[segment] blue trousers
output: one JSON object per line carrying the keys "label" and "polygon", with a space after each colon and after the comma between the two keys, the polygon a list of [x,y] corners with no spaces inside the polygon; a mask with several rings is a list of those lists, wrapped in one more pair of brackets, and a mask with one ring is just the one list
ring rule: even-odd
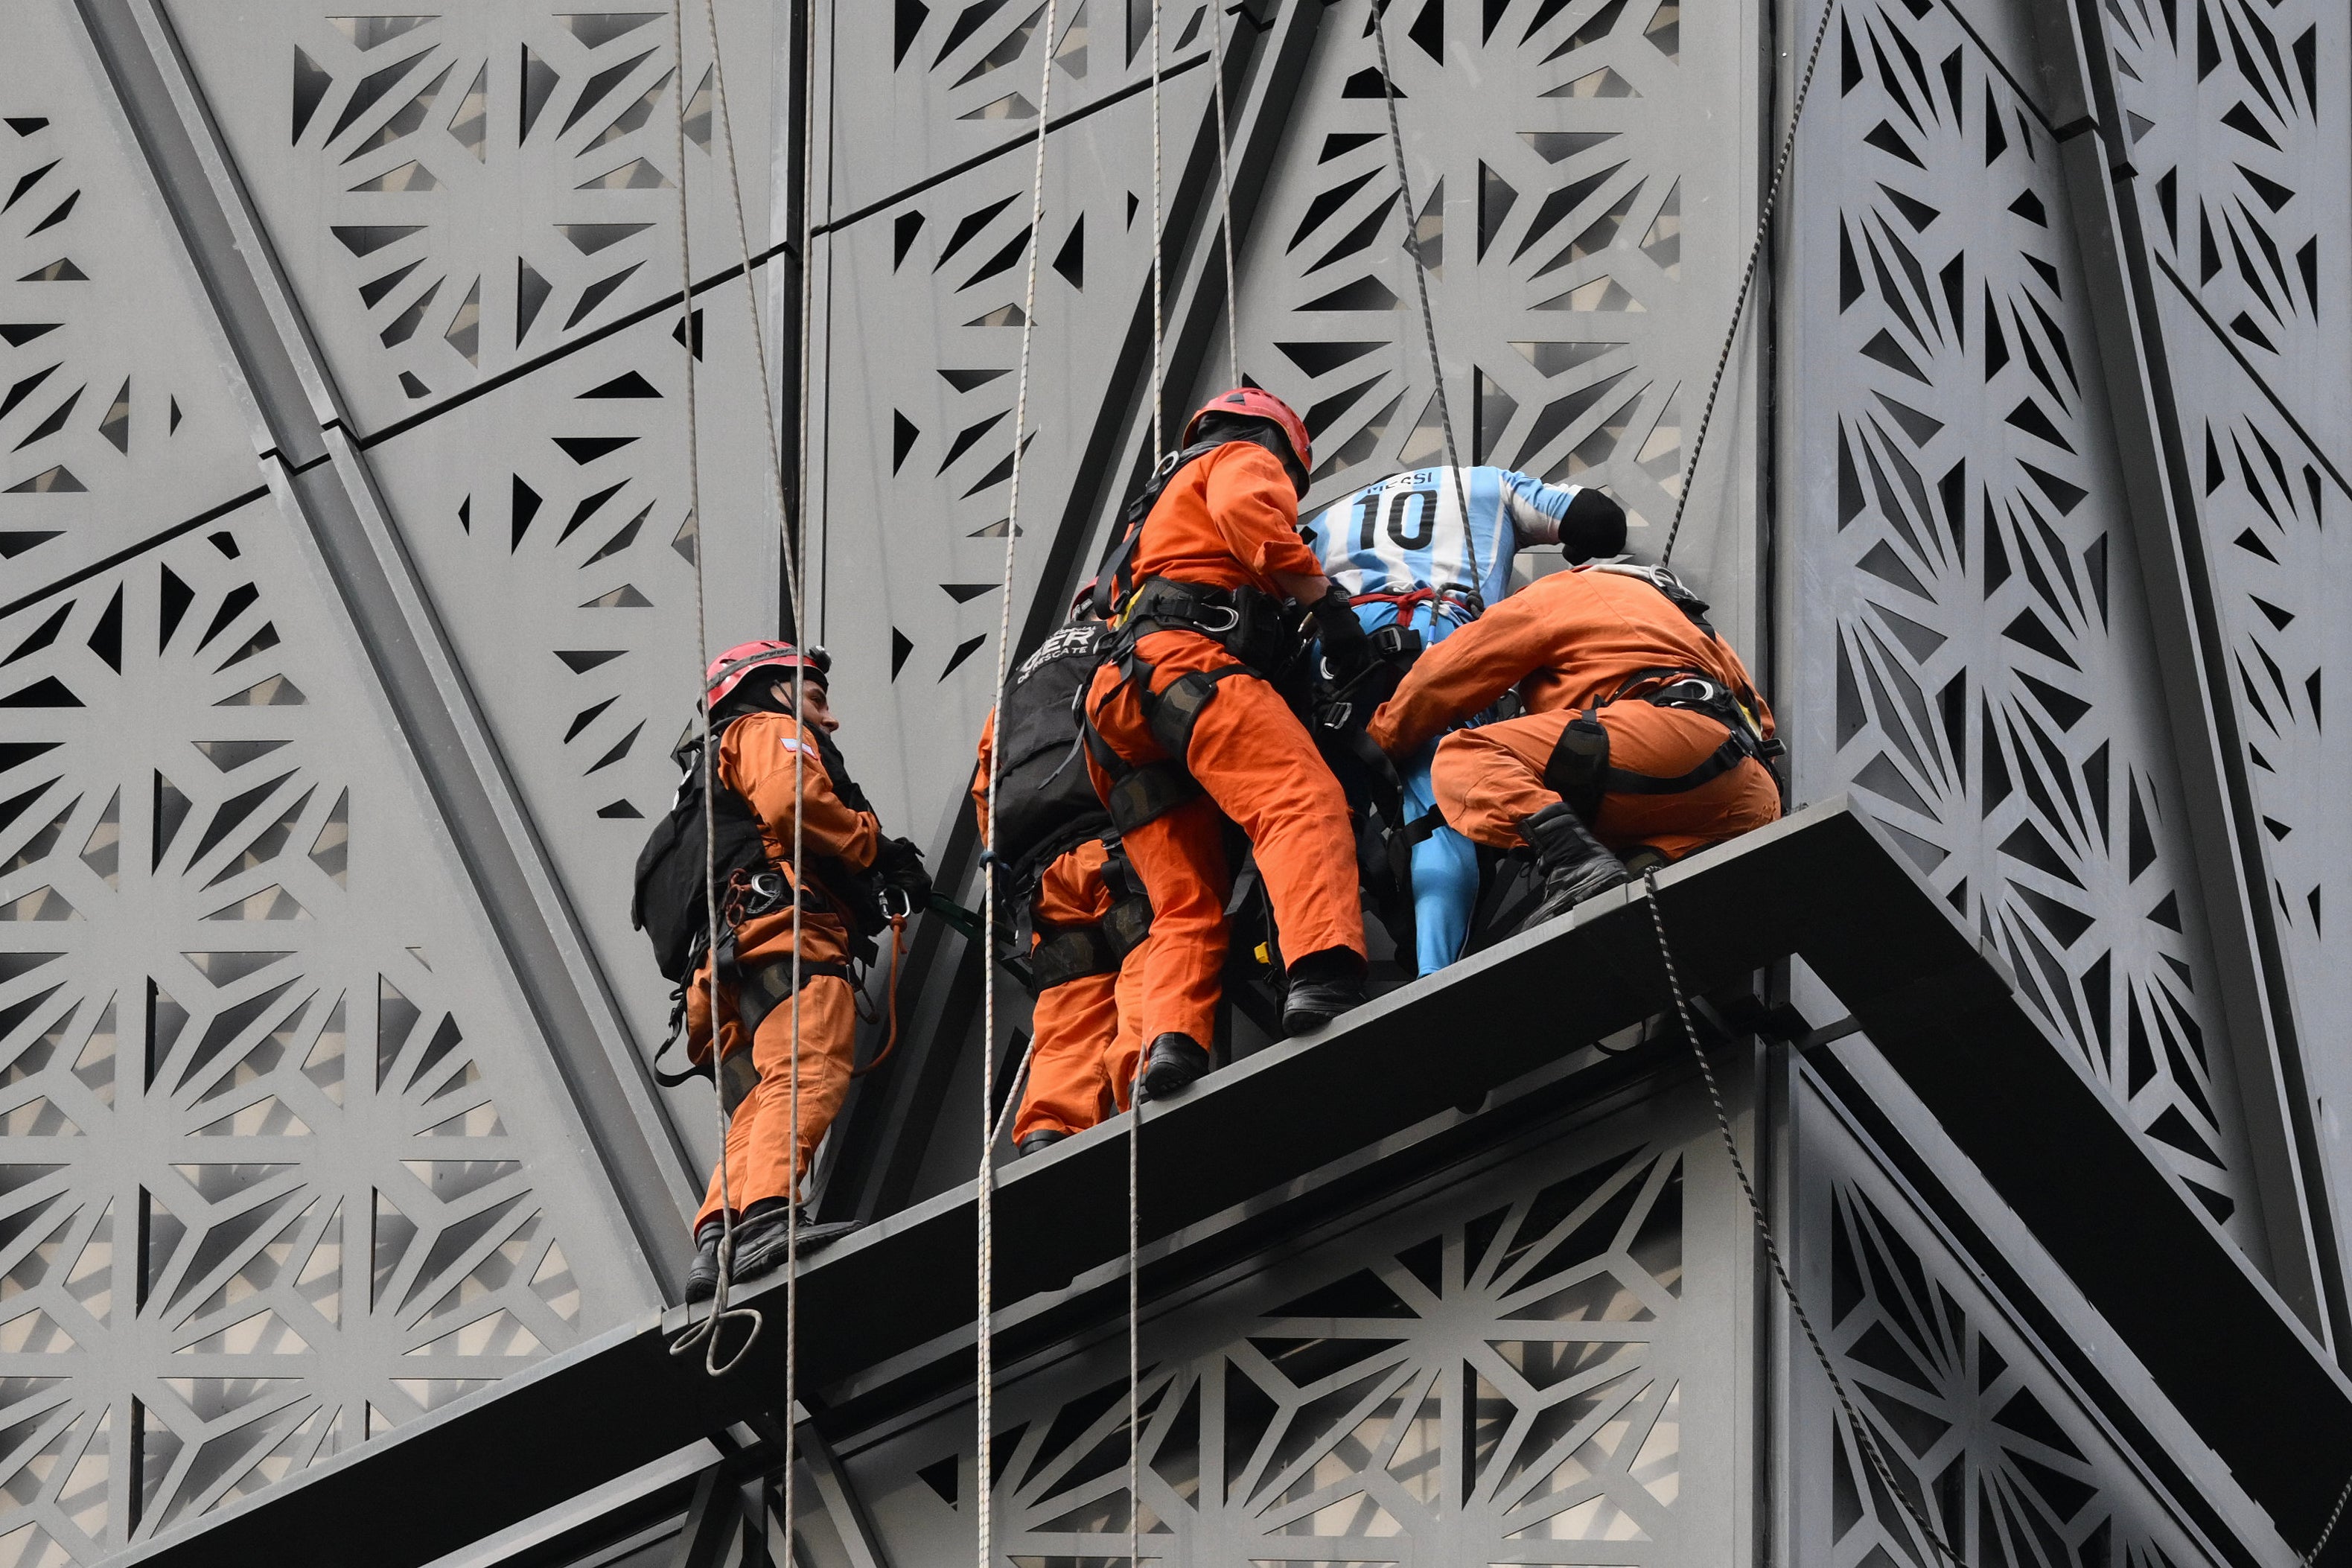
{"label": "blue trousers", "polygon": [[[1461,953],[1477,897],[1478,871],[1475,845],[1452,828],[1442,826],[1411,850],[1411,867],[1418,973],[1426,976],[1453,963]],[[1410,821],[1436,810],[1430,772],[1437,742],[1435,739],[1397,766]],[[1462,624],[1449,605],[1446,614],[1436,614],[1429,602],[1412,605],[1405,624],[1420,632],[1427,645],[1443,640]],[[1398,621],[1398,605],[1373,602],[1354,606],[1360,624],[1370,633]]]}

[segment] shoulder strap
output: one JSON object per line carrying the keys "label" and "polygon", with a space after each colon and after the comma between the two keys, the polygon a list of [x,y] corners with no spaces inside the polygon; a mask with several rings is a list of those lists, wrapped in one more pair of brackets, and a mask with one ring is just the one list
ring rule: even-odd
{"label": "shoulder strap", "polygon": [[1097,573],[1091,606],[1097,620],[1108,621],[1112,606],[1124,599],[1132,586],[1131,563],[1145,521],[1165,488],[1184,467],[1224,444],[1224,439],[1196,444],[1168,455],[1121,510],[1122,536]]}
{"label": "shoulder strap", "polygon": [[1677,576],[1666,568],[1646,566],[1629,562],[1606,562],[1593,563],[1581,569],[1633,578],[1648,584],[1667,598],[1697,627],[1711,640],[1718,636],[1706,616],[1710,605],[1683,584]]}

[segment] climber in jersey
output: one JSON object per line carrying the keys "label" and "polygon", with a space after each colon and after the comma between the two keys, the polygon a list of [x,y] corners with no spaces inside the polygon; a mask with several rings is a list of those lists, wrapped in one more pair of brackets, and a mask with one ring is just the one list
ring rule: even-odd
{"label": "climber in jersey", "polygon": [[1298,416],[1272,395],[1246,386],[1221,394],[1192,417],[1181,446],[1129,510],[1127,531],[1100,578],[1096,601],[1115,631],[1087,697],[1087,764],[1151,901],[1154,931],[1145,963],[1139,1034],[1148,1045],[1137,1098],[1148,1100],[1172,1093],[1206,1072],[1228,942],[1225,908],[1230,888],[1220,812],[1249,837],[1270,899],[1287,969],[1283,1026],[1294,1035],[1316,1028],[1363,1000],[1365,948],[1353,839],[1343,794],[1302,723],[1271,681],[1297,658],[1296,602],[1307,609],[1333,663],[1352,671],[1370,656],[1361,626],[1295,531],[1297,500],[1307,490],[1310,440]]}
{"label": "climber in jersey", "polygon": [[[930,892],[916,845],[886,837],[871,806],[849,777],[831,738],[840,725],[827,699],[828,658],[787,643],[760,642],[731,648],[710,665],[705,690],[717,739],[716,784],[750,805],[766,851],[763,873],[744,889],[720,889],[732,952],[722,954],[718,1034],[722,1096],[739,1090],[725,1142],[725,1193],[736,1210],[730,1276],[748,1279],[784,1261],[790,1201],[845,1096],[852,1069],[857,1012],[848,970],[856,925],[851,903],[877,897],[875,881],[898,889],[906,908],[920,908]],[[689,1301],[711,1295],[719,1273],[723,1187],[715,1171],[693,1228],[698,1250],[687,1284]],[[688,1055],[705,1061],[711,1040],[709,957],[705,953],[688,990],[686,1024]],[[793,1138],[792,1094],[794,1052],[794,903],[798,903],[798,1139]],[[802,1250],[824,1245],[850,1226],[801,1226]],[[796,816],[801,865],[794,865]]]}
{"label": "climber in jersey", "polygon": [[[1781,812],[1773,720],[1738,655],[1706,621],[1706,605],[1664,569],[1603,563],[1540,577],[1424,654],[1372,718],[1366,732],[1392,759],[1408,759],[1440,735],[1431,773],[1436,802],[1447,823],[1477,844],[1531,851],[1543,874],[1543,897],[1526,924],[1554,917],[1648,865],[1663,864],[1776,820]],[[1517,686],[1526,716],[1445,732]]]}
{"label": "climber in jersey", "polygon": [[1090,583],[1073,605],[1069,620],[1012,673],[1002,700],[984,722],[971,793],[981,834],[989,834],[992,762],[1002,719],[1006,748],[995,786],[997,887],[1021,912],[1014,929],[1027,928],[1027,983],[1034,998],[1028,1073],[1012,1133],[1017,1153],[1032,1154],[1128,1108],[1139,1055],[1139,1020],[1151,909],[1078,755],[1080,721],[1075,700],[1090,680],[1108,632],[1092,615]]}
{"label": "climber in jersey", "polygon": [[[1421,468],[1388,476],[1339,499],[1300,527],[1333,584],[1348,595],[1364,631],[1375,637],[1391,626],[1416,634],[1423,649],[1441,643],[1507,593],[1515,555],[1522,548],[1558,544],[1570,565],[1621,553],[1627,531],[1623,508],[1596,488],[1549,485],[1524,474],[1484,465],[1463,469]],[[1390,826],[1409,840],[1411,899],[1418,973],[1430,974],[1460,956],[1477,896],[1479,874],[1475,847],[1437,813],[1430,773],[1434,739],[1397,760],[1405,821]],[[1368,691],[1354,706],[1365,714],[1383,693]]]}

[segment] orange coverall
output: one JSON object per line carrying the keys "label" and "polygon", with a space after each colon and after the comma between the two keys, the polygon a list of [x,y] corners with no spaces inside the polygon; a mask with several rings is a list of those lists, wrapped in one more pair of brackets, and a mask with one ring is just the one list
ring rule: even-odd
{"label": "orange coverall", "polygon": [[[1678,777],[1707,759],[1727,737],[1725,725],[1696,712],[1655,707],[1637,700],[1606,702],[1627,678],[1646,668],[1688,668],[1710,675],[1738,693],[1753,690],[1746,668],[1730,646],[1701,630],[1654,585],[1622,574],[1581,568],[1542,577],[1425,652],[1370,722],[1367,733],[1391,757],[1404,757],[1451,724],[1475,713],[1517,684],[1528,716],[1456,731],[1441,741],[1432,773],[1435,797],[1447,823],[1476,842],[1498,847],[1520,847],[1517,823],[1561,799],[1542,782],[1546,765],[1569,722],[1594,705],[1610,742],[1609,766],[1653,777]],[[1751,758],[1691,791],[1659,795],[1607,793],[1589,826],[1601,843],[1620,854],[1648,845],[1671,860],[1774,821],[1780,815],[1779,786],[1767,766]],[[1759,698],[1756,716],[1765,737],[1773,734],[1773,718]]]}
{"label": "orange coverall", "polygon": [[[1173,1031],[1210,1047],[1228,939],[1224,906],[1231,889],[1218,812],[1240,825],[1254,847],[1288,960],[1339,947],[1365,953],[1354,845],[1344,794],[1299,721],[1265,679],[1241,676],[1223,680],[1198,717],[1184,766],[1205,793],[1123,835],[1123,846],[1153,902],[1153,928],[1145,971],[1139,1038],[1147,1043]],[[1249,585],[1280,596],[1272,574],[1319,576],[1322,563],[1296,534],[1296,493],[1278,458],[1253,443],[1234,440],[1185,466],[1168,484],[1144,522],[1131,563],[1136,583],[1154,577],[1230,588]],[[1133,689],[1108,663],[1097,671],[1087,701],[1089,721],[1116,755],[1133,765],[1167,760]],[[1149,633],[1137,645],[1155,694],[1189,671],[1214,671],[1237,662],[1220,644],[1193,632]],[[1113,781],[1089,750],[1087,761],[1097,791],[1107,797]]]}
{"label": "orange coverall", "polygon": [[[856,1018],[852,987],[845,978],[826,974],[807,980],[799,996],[799,1138],[796,1151],[793,1135],[793,1006],[788,996],[768,1014],[749,1043],[760,1081],[737,1107],[730,1122],[724,1154],[729,1195],[738,1215],[758,1201],[788,1198],[845,1097],[853,1064]],[[795,758],[802,765],[802,840],[806,856],[830,855],[860,870],[871,864],[881,837],[877,819],[846,806],[835,794],[814,743],[803,743],[797,721],[782,713],[756,712],[737,719],[720,738],[718,775],[749,802],[759,816],[770,858],[796,886],[801,879],[788,858],[794,845]],[[789,902],[775,911],[746,921],[737,933],[740,963],[746,970],[792,960],[793,908]],[[801,910],[800,952],[804,963],[843,963],[847,957],[849,931],[842,914]],[[688,1044],[690,1056],[699,1061],[709,1048],[710,982],[707,959],[688,992]],[[746,1045],[733,994],[722,986],[721,1052],[731,1056]],[[718,1215],[722,1202],[716,1171],[694,1228]]]}
{"label": "orange coverall", "polygon": [[[1075,1134],[1127,1108],[1139,1055],[1137,1026],[1150,937],[1126,953],[1118,972],[1083,976],[1044,990],[1035,999],[1032,1025],[1034,1042],[1028,1077],[1013,1131],[1014,1143],[1038,1130]],[[1113,908],[1114,898],[1102,875],[1109,852],[1100,839],[1089,839],[1065,852],[1046,867],[1032,901],[1033,951],[1055,930],[1100,924]],[[992,763],[994,718],[992,710],[984,724],[971,793],[977,820],[984,836],[988,820],[988,777]]]}

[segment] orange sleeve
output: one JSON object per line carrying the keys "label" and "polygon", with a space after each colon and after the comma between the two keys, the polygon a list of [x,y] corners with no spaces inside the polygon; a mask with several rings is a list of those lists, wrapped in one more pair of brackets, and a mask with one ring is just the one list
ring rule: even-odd
{"label": "orange sleeve", "polygon": [[1205,503],[1215,527],[1232,555],[1255,575],[1269,580],[1276,574],[1311,577],[1322,574],[1321,562],[1297,534],[1297,495],[1279,460],[1265,448],[1250,442],[1233,440],[1206,458]]}
{"label": "orange sleeve", "polygon": [[992,708],[985,718],[978,747],[976,764],[970,788],[978,831],[984,843],[988,830],[988,802],[990,773],[992,766],[995,711]]}
{"label": "orange sleeve", "polygon": [[[749,801],[777,844],[789,847],[793,839],[796,793],[800,808],[801,837],[809,852],[833,856],[859,870],[871,865],[882,835],[878,820],[870,814],[852,811],[835,792],[816,745],[803,739],[798,722],[787,715],[762,712],[748,715],[730,725],[721,743],[721,761],[727,781]],[[801,778],[795,788],[796,761]]]}
{"label": "orange sleeve", "polygon": [[1557,594],[1540,591],[1540,584],[1501,601],[1473,622],[1422,653],[1391,698],[1374,713],[1367,733],[1389,756],[1406,757],[1449,726],[1487,707],[1528,675],[1552,663],[1563,632],[1559,606],[1549,603]]}

